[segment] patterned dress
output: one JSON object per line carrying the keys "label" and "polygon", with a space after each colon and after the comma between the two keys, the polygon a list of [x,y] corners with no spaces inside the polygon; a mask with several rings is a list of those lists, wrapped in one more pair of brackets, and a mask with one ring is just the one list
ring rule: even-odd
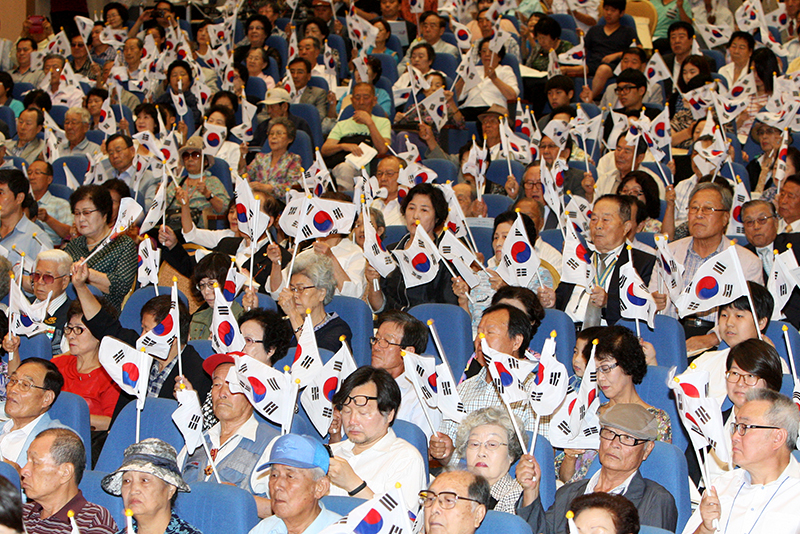
{"label": "patterned dress", "polygon": [[[138,254],[137,247],[133,240],[126,235],[122,235],[113,241],[100,252],[91,258],[88,263],[88,267],[106,275],[110,283],[109,293],[104,295],[115,308],[121,309],[122,303],[127,293],[131,291],[137,274],[138,264],[137,258]],[[95,247],[90,250],[87,245],[86,236],[80,236],[71,240],[64,249],[74,261],[88,257]]]}
{"label": "patterned dress", "polygon": [[[164,532],[164,534],[202,534],[202,532],[177,516],[174,510],[172,510],[170,522]],[[138,524],[134,519],[133,524],[133,531],[138,533]],[[126,529],[120,529],[117,534],[127,534]]]}
{"label": "patterned dress", "polygon": [[273,168],[273,153],[258,153],[255,158],[248,166],[246,171],[251,182],[258,182],[272,185],[275,189],[277,194],[281,194],[288,188],[301,182],[301,160],[299,155],[288,152],[284,153],[278,161],[276,166]]}
{"label": "patterned dress", "polygon": [[[189,205],[192,219],[197,228],[205,229],[205,221],[202,215],[204,210],[211,207],[210,201],[200,192],[198,187],[184,185],[189,177],[183,177],[180,182],[181,186],[185,188],[189,198]],[[167,223],[177,234],[182,228],[180,215],[181,207],[175,198],[176,189],[174,183],[170,180],[167,187],[166,195],[167,203]],[[227,191],[218,178],[206,170],[203,180],[206,186],[213,195],[223,201],[225,207],[222,212],[216,215],[221,215],[225,213],[230,199]]]}

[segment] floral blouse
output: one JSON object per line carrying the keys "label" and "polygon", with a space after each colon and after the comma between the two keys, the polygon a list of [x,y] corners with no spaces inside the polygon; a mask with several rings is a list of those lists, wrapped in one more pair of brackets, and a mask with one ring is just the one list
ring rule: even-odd
{"label": "floral blouse", "polygon": [[277,165],[273,168],[273,153],[258,153],[255,158],[247,167],[246,171],[251,182],[259,182],[271,185],[279,192],[283,192],[285,189],[301,182],[301,160],[299,155],[287,152],[278,160]]}
{"label": "floral blouse", "polygon": [[[205,222],[202,216],[203,209],[212,208],[210,203],[200,191],[198,187],[189,185],[185,187],[188,177],[183,177],[180,181],[181,186],[185,188],[189,198],[189,205],[193,221],[198,228],[205,228]],[[173,181],[169,181],[166,192],[167,208],[167,224],[177,232],[181,230],[181,222],[180,217],[181,207],[175,197],[176,189]],[[228,192],[217,177],[206,171],[203,178],[206,186],[213,195],[223,201],[225,209],[217,215],[224,214],[230,201]]]}

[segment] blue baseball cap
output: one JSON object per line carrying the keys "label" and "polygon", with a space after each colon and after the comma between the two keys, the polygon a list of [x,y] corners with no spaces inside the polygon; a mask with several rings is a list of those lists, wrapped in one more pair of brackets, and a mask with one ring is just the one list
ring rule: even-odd
{"label": "blue baseball cap", "polygon": [[258,468],[259,472],[275,464],[305,469],[321,468],[327,474],[329,466],[330,455],[322,443],[306,435],[286,434],[276,440],[271,451],[269,461]]}

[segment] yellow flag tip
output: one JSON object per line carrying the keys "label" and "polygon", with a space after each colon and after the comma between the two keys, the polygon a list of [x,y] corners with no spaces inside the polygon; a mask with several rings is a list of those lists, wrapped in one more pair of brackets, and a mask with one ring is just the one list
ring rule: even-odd
{"label": "yellow flag tip", "polygon": [[736,244],[736,240],[735,239],[731,239],[733,240],[730,240],[730,245],[732,246]]}
{"label": "yellow flag tip", "polygon": [[401,356],[405,357],[404,356],[406,355],[406,351],[405,350],[401,350]]}
{"label": "yellow flag tip", "polygon": [[479,338],[481,339],[485,339],[485,337],[486,337],[484,333],[479,333]]}
{"label": "yellow flag tip", "polygon": [[290,371],[291,367],[287,365],[284,366],[284,371],[286,372]]}
{"label": "yellow flag tip", "polygon": [[566,518],[569,519],[573,519],[574,517],[574,512],[571,510],[570,510],[566,512]]}
{"label": "yellow flag tip", "polygon": [[415,223],[417,226],[420,225],[421,222],[418,218],[416,221],[415,219]]}
{"label": "yellow flag tip", "polygon": [[779,253],[778,249],[774,249],[773,252],[774,255],[778,255]]}
{"label": "yellow flag tip", "polygon": [[308,315],[310,314],[312,310],[309,308],[306,309],[306,314]]}
{"label": "yellow flag tip", "polygon": [[628,250],[632,250],[632,246],[631,245],[627,245],[626,249]]}
{"label": "yellow flag tip", "polygon": [[433,319],[429,319],[427,322],[428,327],[429,326],[433,325],[434,322]]}
{"label": "yellow flag tip", "polygon": [[696,363],[693,362],[689,367],[692,369],[696,369],[697,367]]}
{"label": "yellow flag tip", "polygon": [[787,325],[783,325],[782,327],[782,331],[784,331],[784,332],[788,331],[788,327]]}
{"label": "yellow flag tip", "polygon": [[515,213],[520,213],[520,208],[518,207],[516,208],[515,209]]}
{"label": "yellow flag tip", "polygon": [[301,382],[302,381],[298,378],[294,380],[296,381],[295,382],[296,384],[300,384]]}
{"label": "yellow flag tip", "polygon": [[395,487],[396,488],[398,489],[401,488],[402,484],[400,482],[396,482]]}
{"label": "yellow flag tip", "polygon": [[675,376],[673,380],[677,383],[681,382],[680,381],[679,377]]}
{"label": "yellow flag tip", "polygon": [[339,339],[341,341],[339,342],[344,342],[346,340],[346,336],[344,335],[345,334],[341,335]]}
{"label": "yellow flag tip", "polygon": [[133,510],[129,508],[126,508],[124,513],[126,517],[133,517]]}
{"label": "yellow flag tip", "polygon": [[557,332],[556,330],[552,330],[550,334],[551,339],[552,338],[556,338],[557,336]]}
{"label": "yellow flag tip", "polygon": [[594,340],[593,338],[592,344],[596,346],[599,342],[599,341],[596,337]]}

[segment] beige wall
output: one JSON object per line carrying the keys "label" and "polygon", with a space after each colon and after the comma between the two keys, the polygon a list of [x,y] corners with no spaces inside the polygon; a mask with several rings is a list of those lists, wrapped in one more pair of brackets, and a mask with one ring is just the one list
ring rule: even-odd
{"label": "beige wall", "polygon": [[5,38],[14,41],[20,34],[23,22],[27,16],[29,7],[31,12],[33,12],[33,1],[17,0],[0,0],[0,13],[2,13],[2,17],[0,17],[0,38]]}

